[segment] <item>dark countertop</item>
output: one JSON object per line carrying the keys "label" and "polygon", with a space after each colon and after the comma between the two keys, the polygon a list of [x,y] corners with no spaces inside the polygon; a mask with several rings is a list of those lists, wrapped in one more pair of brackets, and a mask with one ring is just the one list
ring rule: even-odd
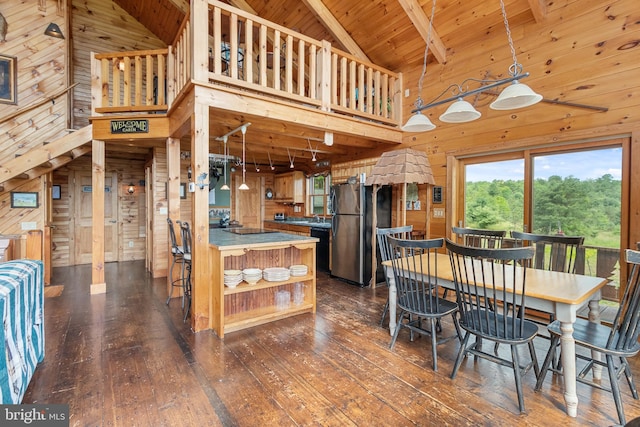
{"label": "dark countertop", "polygon": [[289,220],[265,220],[265,222],[273,223],[275,224],[296,225],[313,228],[324,228],[331,229],[331,220],[325,220],[325,222],[315,222],[311,219],[307,220],[293,220],[287,219]]}
{"label": "dark countertop", "polygon": [[251,245],[266,245],[276,243],[292,242],[296,243],[301,242],[318,242],[319,239],[307,236],[303,236],[280,232],[275,232],[259,234],[250,234],[240,235],[228,232],[223,229],[209,229],[209,243],[219,247],[233,247],[231,246],[247,247]]}

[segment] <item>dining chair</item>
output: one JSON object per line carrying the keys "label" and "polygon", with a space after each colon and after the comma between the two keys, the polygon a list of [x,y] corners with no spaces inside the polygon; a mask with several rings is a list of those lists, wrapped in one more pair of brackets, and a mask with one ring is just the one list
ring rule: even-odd
{"label": "dining chair", "polygon": [[[455,378],[464,358],[470,354],[513,369],[520,411],[524,413],[525,409],[522,387],[522,377],[533,367],[537,377],[539,370],[533,341],[539,329],[536,324],[525,319],[522,311],[509,312],[504,310],[507,305],[526,304],[526,274],[527,266],[523,261],[533,258],[534,248],[504,248],[496,249],[476,248],[460,245],[447,239],[446,246],[449,256],[459,309],[459,323],[465,334],[453,367],[451,378]],[[510,345],[511,351],[511,359],[483,351],[481,342],[485,339],[496,343]],[[518,352],[518,345],[528,345],[531,361],[522,366]],[[469,344],[469,339],[472,335],[476,337],[476,341]]]}
{"label": "dining chair", "polygon": [[[444,299],[440,296],[436,261],[438,249],[443,247],[444,239],[415,240],[399,239],[388,236],[387,238],[390,249],[395,256],[390,257],[397,290],[397,305],[400,309],[397,325],[390,344],[390,349],[394,348],[400,329],[407,328],[412,332],[431,336],[433,370],[437,372],[437,345],[442,344],[456,338],[461,340],[461,333],[456,317],[458,306],[455,302]],[[437,324],[443,317],[451,315],[457,333],[446,337],[438,337]],[[428,321],[429,329],[422,328],[423,321]]]}
{"label": "dining chair", "polygon": [[502,247],[503,240],[506,235],[506,230],[493,230],[481,229],[467,228],[452,226],[452,232],[456,234],[457,242],[462,245],[472,247],[494,249]]}
{"label": "dining chair", "polygon": [[184,305],[183,303],[184,320],[185,322],[190,310],[191,300],[191,292],[192,250],[192,237],[190,228],[188,222],[182,221],[184,222],[180,222],[183,253],[183,260],[181,274],[181,282],[183,286],[183,291]]}
{"label": "dining chair", "polygon": [[[388,261],[392,258],[393,254],[390,248],[387,237],[391,237],[408,240],[412,237],[411,233],[413,230],[412,224],[407,226],[389,228],[376,228],[376,236],[380,254],[381,262]],[[383,326],[389,307],[389,298],[387,297],[380,321],[380,326]],[[385,272],[385,281],[389,287],[387,269],[388,267],[384,266]],[[392,270],[388,272],[392,275]]]}
{"label": "dining chair", "polygon": [[[575,357],[587,362],[583,369],[577,374],[577,381],[612,393],[620,424],[625,425],[625,417],[618,382],[623,373],[625,375],[634,399],[638,399],[638,394],[627,359],[639,353],[640,347],[638,340],[640,333],[640,251],[626,249],[625,254],[629,269],[628,281],[615,318],[611,326],[601,324],[578,318],[574,324],[573,336],[576,346],[581,346],[591,351],[587,354],[577,353]],[[560,340],[562,334],[560,321],[554,321],[547,328],[551,335],[551,346],[546,356],[537,379],[535,390],[539,391],[545,378],[547,371],[551,370],[556,373],[562,373],[552,367],[553,351]],[[609,375],[609,388],[600,380],[592,380],[586,377],[588,373],[594,365],[606,367]],[[601,360],[600,355],[605,355],[606,363]],[[594,352],[598,354],[598,358],[594,359]]]}
{"label": "dining chair", "polygon": [[[168,305],[172,297],[173,289],[174,287],[178,287],[182,288],[182,277],[174,280],[173,277],[173,271],[175,264],[182,264],[184,252],[182,246],[177,243],[177,240],[173,222],[170,218],[167,218],[169,232],[171,244],[171,249],[172,261],[169,272],[169,277],[171,281],[171,285],[168,297],[165,303]],[[183,306],[184,304],[184,294],[183,296]]]}

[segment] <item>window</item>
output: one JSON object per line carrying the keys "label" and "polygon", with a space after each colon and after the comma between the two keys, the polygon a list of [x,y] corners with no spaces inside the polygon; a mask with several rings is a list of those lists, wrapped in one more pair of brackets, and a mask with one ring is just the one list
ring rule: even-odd
{"label": "window", "polygon": [[308,178],[308,192],[309,202],[307,205],[307,215],[328,215],[330,207],[329,193],[331,180],[329,175],[325,176],[321,175],[318,175]]}

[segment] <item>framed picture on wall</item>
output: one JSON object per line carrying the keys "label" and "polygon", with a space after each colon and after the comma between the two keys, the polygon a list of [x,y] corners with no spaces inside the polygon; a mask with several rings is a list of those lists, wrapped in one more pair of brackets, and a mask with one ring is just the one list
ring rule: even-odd
{"label": "framed picture on wall", "polygon": [[10,56],[0,54],[0,103],[9,104],[17,104],[17,58]]}
{"label": "framed picture on wall", "polygon": [[38,192],[11,192],[11,208],[38,208],[39,205],[38,200]]}
{"label": "framed picture on wall", "polygon": [[55,200],[60,200],[61,198],[61,186],[59,185],[52,185],[52,199]]}

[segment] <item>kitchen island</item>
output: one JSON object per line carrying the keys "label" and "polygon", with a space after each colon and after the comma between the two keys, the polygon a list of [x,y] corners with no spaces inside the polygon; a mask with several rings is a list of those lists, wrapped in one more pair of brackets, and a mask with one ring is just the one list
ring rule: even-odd
{"label": "kitchen island", "polygon": [[[211,281],[209,325],[221,339],[227,333],[303,313],[316,313],[316,261],[315,252],[318,239],[311,237],[278,232],[257,232],[250,234],[237,234],[225,229],[211,229],[209,232]],[[262,278],[255,284],[243,282],[232,288],[224,285],[224,270],[242,270],[248,268],[256,268],[283,267],[288,269],[291,265],[306,265],[308,270],[305,276],[293,276],[283,281],[268,281]],[[304,295],[298,305],[293,301],[295,283],[301,283]],[[276,304],[276,294],[289,292],[289,304]]]}

